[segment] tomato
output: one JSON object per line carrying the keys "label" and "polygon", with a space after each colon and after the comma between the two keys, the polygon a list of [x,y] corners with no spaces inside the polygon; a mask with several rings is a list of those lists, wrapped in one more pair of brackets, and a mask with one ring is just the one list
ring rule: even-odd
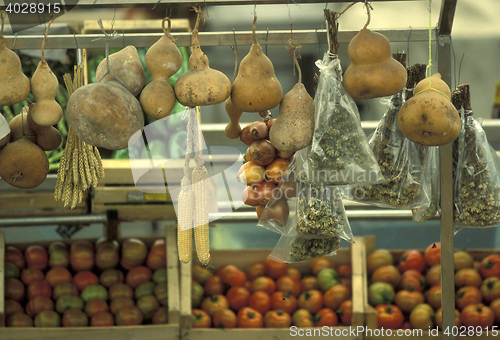
{"label": "tomato", "polygon": [[489,277],[484,280],[480,288],[482,294],[485,301],[490,302],[498,298],[500,298],[500,278],[494,277]]}
{"label": "tomato", "polygon": [[312,314],[307,310],[305,309],[298,309],[293,313],[292,318],[292,322],[295,326],[300,327],[312,327],[314,326]]}
{"label": "tomato", "polygon": [[425,267],[425,260],[423,254],[416,250],[406,250],[402,255],[399,261],[398,269],[402,272],[404,272],[410,269],[413,269],[421,273]]}
{"label": "tomato", "polygon": [[352,275],[352,268],[351,264],[342,264],[338,266],[337,266],[336,270],[340,277],[349,277],[349,279]]}
{"label": "tomato", "polygon": [[285,292],[289,292],[295,297],[299,295],[301,291],[301,289],[300,282],[298,281],[294,278],[290,276],[286,275],[279,277],[276,283],[276,290],[279,291]]}
{"label": "tomato", "polygon": [[326,268],[335,269],[335,265],[331,260],[330,258],[323,256],[322,257],[318,257],[311,260],[310,264],[313,274],[318,275],[320,271]]}
{"label": "tomato", "polygon": [[379,267],[386,265],[391,265],[395,262],[394,261],[392,254],[388,250],[382,249],[378,249],[373,252],[369,255],[368,256],[366,260],[367,262],[367,270],[369,274],[371,274]]}
{"label": "tomato", "polygon": [[496,277],[500,278],[500,255],[490,255],[486,257],[480,262],[480,265],[479,270],[483,278],[492,277]]}
{"label": "tomato", "polygon": [[311,290],[301,293],[297,301],[298,305],[299,308],[308,310],[309,312],[313,314],[319,311],[321,308],[323,304],[323,297],[320,291],[316,290]]}
{"label": "tomato", "polygon": [[474,260],[473,258],[468,252],[464,251],[458,251],[454,253],[454,267],[455,271],[457,271],[464,268],[472,268],[473,266]]}
{"label": "tomato", "polygon": [[[434,321],[437,327],[441,330],[442,330],[442,321],[443,323],[442,316],[442,308],[439,308],[434,315]],[[459,327],[462,325],[460,312],[456,309],[455,310],[455,326]]]}
{"label": "tomato", "polygon": [[441,307],[441,301],[442,289],[441,285],[435,285],[437,286],[433,286],[428,290],[426,291],[424,295],[426,299],[426,301],[432,308],[437,309]]}
{"label": "tomato", "polygon": [[290,327],[292,322],[290,314],[280,309],[276,310],[272,310],[267,312],[264,317],[264,323],[265,327],[270,328],[288,328]]}
{"label": "tomato", "polygon": [[336,312],[340,317],[340,318],[342,325],[349,326],[351,325],[352,313],[352,300],[345,300],[339,307]]}
{"label": "tomato", "polygon": [[264,291],[270,294],[275,291],[276,287],[274,280],[267,276],[263,276],[256,278],[252,283],[252,289],[251,287],[252,292],[260,291]]}
{"label": "tomato", "polygon": [[202,303],[201,308],[203,310],[207,312],[210,316],[214,315],[216,311],[221,310],[219,309],[229,308],[228,302],[225,296],[223,295],[212,295],[212,296],[205,298]]}
{"label": "tomato", "polygon": [[424,303],[424,296],[421,292],[415,291],[401,290],[396,293],[395,298],[395,303],[402,311],[406,313],[410,313],[414,307],[420,304]]}
{"label": "tomato", "polygon": [[319,289],[319,287],[317,279],[315,276],[304,277],[300,282],[302,292],[303,291],[305,291],[313,289]]}
{"label": "tomato", "polygon": [[226,265],[220,272],[220,277],[223,283],[227,283],[231,286],[242,286],[246,281],[246,274],[233,265]]}
{"label": "tomato", "polygon": [[323,300],[324,298],[324,303],[325,307],[335,310],[340,307],[343,302],[351,298],[351,292],[350,288],[344,285],[341,284],[334,286],[324,293]]}
{"label": "tomato", "polygon": [[425,249],[424,253],[424,257],[425,261],[429,267],[436,265],[441,263],[441,243],[437,242],[430,245]]}
{"label": "tomato", "polygon": [[210,276],[212,276],[212,272],[209,269],[197,264],[193,264],[192,267],[192,279],[196,281],[200,284],[203,285]]}
{"label": "tomato", "polygon": [[415,270],[410,269],[410,270],[405,271],[401,276],[400,284],[399,285],[402,289],[420,291],[421,293],[424,289],[426,281],[425,282],[425,277],[419,272]]}
{"label": "tomato", "polygon": [[496,323],[500,323],[500,298],[497,298],[491,302],[489,306],[492,311],[494,312],[495,316],[495,321]]}
{"label": "tomato", "polygon": [[246,306],[247,306],[250,296],[250,292],[247,288],[238,286],[235,286],[230,288],[227,293],[226,296],[230,308],[236,311],[237,311]]}
{"label": "tomato", "polygon": [[289,266],[287,270],[287,271],[286,275],[291,277],[295,279],[300,282],[302,275],[300,271],[296,268],[295,267],[291,267]]}
{"label": "tomato", "polygon": [[333,269],[329,268],[325,268],[320,271],[317,276],[319,288],[324,292],[325,292],[332,287],[340,283],[339,280],[340,278],[337,272]]}
{"label": "tomato", "polygon": [[265,270],[264,263],[262,262],[255,262],[248,267],[245,272],[246,272],[247,280],[252,281],[258,277],[260,276],[264,276],[265,274]]}
{"label": "tomato", "polygon": [[495,316],[492,310],[488,307],[480,303],[476,304],[471,304],[465,307],[462,311],[461,316],[463,325],[467,327],[469,326],[487,328],[491,329],[493,325],[495,320]]}
{"label": "tomato", "polygon": [[336,314],[332,309],[328,308],[321,308],[316,314],[314,318],[315,320],[315,327],[321,327],[325,326],[330,327],[334,327],[338,325],[338,318]]}
{"label": "tomato", "polygon": [[430,286],[439,285],[441,284],[441,265],[437,264],[428,269],[428,270],[425,276],[426,283]]}
{"label": "tomato", "polygon": [[275,279],[280,277],[281,276],[286,275],[288,267],[287,263],[273,259],[269,257],[267,257],[264,263],[264,266],[267,277],[268,276]]}
{"label": "tomato", "polygon": [[370,284],[368,291],[368,299],[369,303],[373,306],[382,305],[388,305],[393,302],[395,297],[395,293],[393,287],[389,284],[385,282],[377,282]]}
{"label": "tomato", "polygon": [[236,314],[231,310],[229,309],[220,309],[213,315],[212,319],[214,327],[223,328],[233,328],[236,326],[237,320]]}
{"label": "tomato", "polygon": [[204,291],[202,286],[197,282],[193,280],[192,282],[191,291],[191,304],[192,308],[199,308],[203,299],[204,295]]}
{"label": "tomato", "polygon": [[192,328],[209,328],[211,324],[211,318],[209,314],[202,310],[198,309],[193,309],[191,315],[192,313]]}
{"label": "tomato", "polygon": [[297,306],[297,301],[296,297],[289,292],[275,291],[271,296],[271,309],[276,310],[282,310],[287,313],[292,314],[296,310]]}
{"label": "tomato", "polygon": [[390,284],[394,287],[396,287],[399,282],[401,278],[401,274],[400,273],[396,267],[392,265],[385,265],[376,269],[373,273],[371,279],[372,282],[386,282]]}
{"label": "tomato", "polygon": [[252,293],[249,299],[248,306],[251,307],[259,312],[263,315],[269,310],[271,309],[271,305],[272,303],[271,298],[269,294],[263,291],[257,291],[253,293]]}
{"label": "tomato", "polygon": [[401,328],[403,321],[403,315],[401,311],[397,306],[391,305],[379,305],[374,309],[377,313],[377,326],[380,328],[390,329],[394,329]]}
{"label": "tomato", "polygon": [[263,317],[261,313],[254,309],[250,307],[245,307],[240,309],[237,315],[237,326],[240,328],[262,328],[263,324]]}
{"label": "tomato", "polygon": [[205,295],[209,296],[214,295],[219,295],[224,294],[225,288],[220,276],[214,275],[212,276],[211,276],[205,281],[204,286]]}
{"label": "tomato", "polygon": [[433,308],[427,304],[423,303],[416,306],[411,312],[409,318],[412,328],[417,329],[425,329],[434,328],[434,323],[433,318],[434,312]]}
{"label": "tomato", "polygon": [[482,295],[481,291],[477,288],[473,286],[466,286],[459,289],[456,294],[456,305],[459,310],[463,310],[467,306],[473,304],[477,304],[481,303],[482,299]]}
{"label": "tomato", "polygon": [[482,280],[481,276],[477,270],[470,268],[459,269],[455,274],[455,284],[457,287],[472,286],[480,288],[479,287],[481,286]]}

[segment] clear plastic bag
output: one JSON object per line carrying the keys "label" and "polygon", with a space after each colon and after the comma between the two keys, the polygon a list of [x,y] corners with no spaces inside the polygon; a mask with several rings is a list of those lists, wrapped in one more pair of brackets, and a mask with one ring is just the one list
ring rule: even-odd
{"label": "clear plastic bag", "polygon": [[458,140],[458,159],[454,186],[455,206],[454,216],[455,220],[454,228],[455,232],[467,227],[481,227],[500,226],[500,161],[496,153],[488,143],[486,135],[479,122],[474,119],[471,112],[467,112],[464,119],[463,128]]}
{"label": "clear plastic bag", "polygon": [[369,203],[376,206],[403,209],[409,209],[429,205],[429,200],[426,185],[431,183],[423,182],[424,159],[420,158],[417,150],[419,146],[404,137],[399,128],[397,122],[398,114],[403,102],[403,92],[392,96],[388,103],[388,108],[369,141],[369,145],[375,156],[385,180],[381,183],[363,187],[364,193],[360,200],[365,203]]}
{"label": "clear plastic bag", "polygon": [[322,60],[318,60],[316,64],[320,70],[320,75],[317,89],[314,100],[315,108],[315,129],[308,159],[307,171],[299,179],[308,181],[310,183],[328,185],[347,185],[351,184],[362,185],[381,182],[383,178],[378,164],[368,144],[367,139],[361,127],[358,109],[355,103],[345,90],[342,83],[342,69],[338,58],[331,58],[327,51]]}
{"label": "clear plastic bag", "polygon": [[296,235],[283,235],[278,241],[277,245],[274,248],[270,255],[270,257],[283,262],[290,263],[306,261],[318,257],[335,255],[338,248],[339,250],[341,243],[341,237],[331,237],[313,238]]}
{"label": "clear plastic bag", "polygon": [[416,222],[423,222],[434,217],[440,211],[440,184],[439,147],[430,147],[419,145],[416,146],[421,159],[424,163],[422,182],[427,191],[425,194],[429,198],[428,203],[423,206],[412,209],[413,221]]}

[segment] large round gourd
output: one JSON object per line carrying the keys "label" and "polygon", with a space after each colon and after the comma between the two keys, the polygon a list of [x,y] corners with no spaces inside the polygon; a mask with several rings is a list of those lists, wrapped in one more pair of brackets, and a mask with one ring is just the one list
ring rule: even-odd
{"label": "large round gourd", "polygon": [[401,91],[405,85],[407,80],[407,73],[405,67],[391,56],[390,42],[386,37],[379,33],[371,31],[365,28],[358,32],[348,45],[348,53],[351,63],[344,73],[343,82],[345,89],[352,97],[360,99],[367,99],[392,95]]}
{"label": "large round gourd", "polygon": [[4,40],[3,36],[0,36],[0,106],[11,105],[18,103],[27,98],[30,92],[30,84],[29,80],[22,72],[21,62],[16,53],[15,53],[4,45]]}
{"label": "large round gourd", "polygon": [[123,86],[115,81],[104,82],[91,84],[78,88],[69,98],[67,106],[67,114],[69,122],[80,139],[91,145],[108,149],[113,150],[123,149],[128,147],[128,141],[130,137],[144,126],[144,121],[142,109],[137,99]]}

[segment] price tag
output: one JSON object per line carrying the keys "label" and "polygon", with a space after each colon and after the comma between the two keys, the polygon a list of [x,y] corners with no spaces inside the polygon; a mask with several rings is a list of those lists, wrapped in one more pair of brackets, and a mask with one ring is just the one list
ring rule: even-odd
{"label": "price tag", "polygon": [[0,139],[4,138],[6,136],[10,133],[10,128],[8,123],[4,116],[1,113],[0,116]]}

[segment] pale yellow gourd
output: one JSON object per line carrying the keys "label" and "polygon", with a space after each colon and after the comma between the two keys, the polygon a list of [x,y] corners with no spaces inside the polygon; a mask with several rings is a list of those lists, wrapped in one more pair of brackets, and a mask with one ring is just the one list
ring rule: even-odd
{"label": "pale yellow gourd", "polygon": [[21,62],[17,54],[5,46],[3,35],[3,16],[2,18],[2,29],[0,35],[0,106],[11,105],[21,102],[28,97],[30,90],[30,84],[29,80],[22,72]]}
{"label": "pale yellow gourd", "polygon": [[30,107],[30,114],[34,122],[38,125],[48,127],[57,124],[62,117],[63,111],[61,107],[55,99],[59,89],[59,83],[57,78],[50,68],[46,61],[43,58],[39,63],[31,81],[31,90],[37,101]]}

